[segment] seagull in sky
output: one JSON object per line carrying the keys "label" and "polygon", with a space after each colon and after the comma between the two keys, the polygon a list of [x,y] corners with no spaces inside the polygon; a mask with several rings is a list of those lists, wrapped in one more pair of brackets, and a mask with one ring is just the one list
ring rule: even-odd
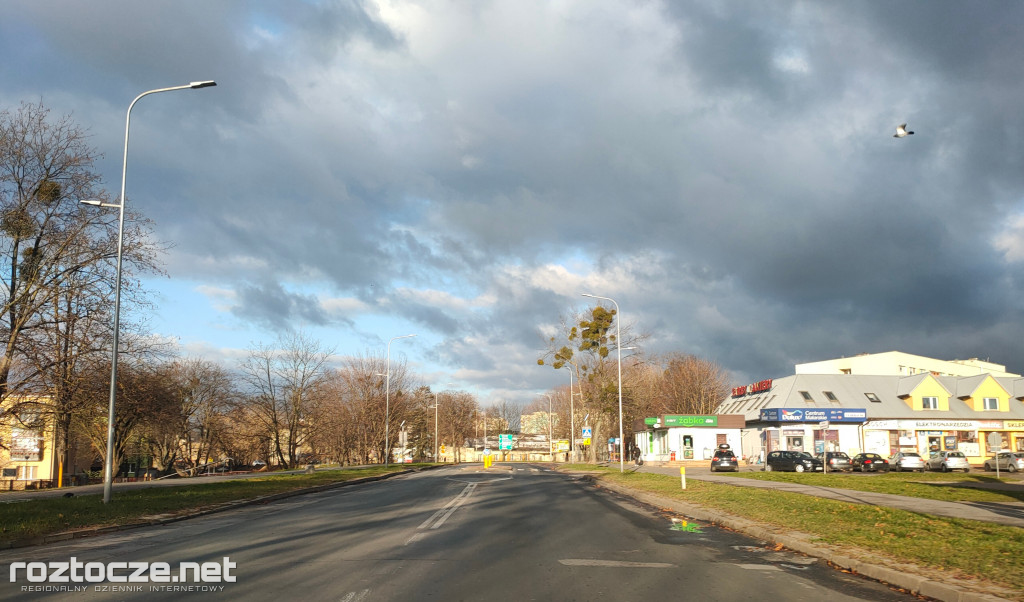
{"label": "seagull in sky", "polygon": [[900,125],[896,128],[896,132],[893,137],[901,138],[909,135],[913,135],[915,133],[912,131],[907,131],[906,127],[906,123]]}

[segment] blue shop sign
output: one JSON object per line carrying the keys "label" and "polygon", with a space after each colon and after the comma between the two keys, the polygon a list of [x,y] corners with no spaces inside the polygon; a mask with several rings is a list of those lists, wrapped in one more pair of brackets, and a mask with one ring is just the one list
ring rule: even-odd
{"label": "blue shop sign", "polygon": [[760,410],[760,420],[770,422],[817,422],[826,421],[830,422],[863,423],[868,419],[866,409],[824,409],[802,408],[768,408]]}

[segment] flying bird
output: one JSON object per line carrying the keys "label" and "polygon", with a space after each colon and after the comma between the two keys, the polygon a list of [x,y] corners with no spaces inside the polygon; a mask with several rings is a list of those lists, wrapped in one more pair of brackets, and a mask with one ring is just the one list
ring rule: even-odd
{"label": "flying bird", "polygon": [[906,123],[900,125],[896,128],[896,132],[893,137],[901,138],[908,135],[912,135],[915,133],[912,131],[906,131]]}

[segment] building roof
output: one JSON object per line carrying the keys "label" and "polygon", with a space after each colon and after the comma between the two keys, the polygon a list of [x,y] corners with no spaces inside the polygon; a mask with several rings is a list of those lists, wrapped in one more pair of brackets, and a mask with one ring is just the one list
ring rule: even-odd
{"label": "building roof", "polygon": [[[760,410],[768,408],[843,409],[866,409],[868,419],[919,419],[1024,420],[1024,378],[991,377],[1010,394],[1010,407],[1008,412],[974,410],[961,399],[970,395],[989,375],[958,377],[918,374],[911,376],[884,376],[829,374],[797,374],[772,381],[771,388],[758,393],[726,398],[716,410],[716,414],[743,414],[748,422],[760,421]],[[949,410],[912,410],[904,398],[929,377],[935,379],[949,394]],[[835,396],[835,402],[826,397],[826,391]],[[803,392],[810,396],[810,401],[804,398]]]}

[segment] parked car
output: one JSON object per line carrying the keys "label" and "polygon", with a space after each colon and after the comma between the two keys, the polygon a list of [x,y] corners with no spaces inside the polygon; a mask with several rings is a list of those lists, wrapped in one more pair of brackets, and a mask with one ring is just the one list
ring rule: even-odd
{"label": "parked car", "polygon": [[1000,452],[996,455],[985,460],[984,465],[984,469],[988,471],[996,471],[998,461],[998,469],[1013,473],[1019,470],[1024,471],[1024,452]]}
{"label": "parked car", "polygon": [[861,453],[854,456],[850,462],[852,469],[863,472],[888,472],[890,467],[888,460],[876,453]]}
{"label": "parked car", "polygon": [[710,465],[711,472],[722,471],[738,471],[739,464],[738,459],[734,453],[728,449],[718,449],[715,452]]}
{"label": "parked car", "polygon": [[[828,471],[851,471],[852,467],[850,461],[850,457],[844,452],[827,452]],[[817,459],[824,461],[824,454],[818,454]]]}
{"label": "parked car", "polygon": [[256,459],[258,460],[253,461],[251,465],[254,470],[259,470],[264,468],[268,465],[265,461]]}
{"label": "parked car", "polygon": [[765,460],[765,471],[770,472],[774,470],[803,472],[808,471],[823,471],[823,465],[820,459],[813,457],[808,452],[794,451],[787,451],[777,450],[769,453]]}
{"label": "parked car", "polygon": [[899,452],[890,457],[890,466],[898,472],[907,471],[911,471],[924,472],[926,466],[922,457],[917,452]]}
{"label": "parked car", "polygon": [[962,452],[956,451],[938,451],[932,452],[926,463],[929,470],[940,470],[943,472],[948,472],[954,470],[962,470],[965,472],[970,472],[970,466],[966,458]]}

